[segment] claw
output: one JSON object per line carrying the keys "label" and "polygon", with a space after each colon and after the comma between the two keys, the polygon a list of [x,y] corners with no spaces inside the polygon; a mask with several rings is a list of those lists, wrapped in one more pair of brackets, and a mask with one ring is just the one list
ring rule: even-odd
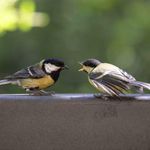
{"label": "claw", "polygon": [[54,91],[50,92],[47,92],[43,90],[30,90],[28,89],[25,91],[30,92],[29,95],[36,96],[51,96],[55,94],[55,92]]}
{"label": "claw", "polygon": [[99,99],[108,100],[109,100],[110,96],[109,95],[99,94],[94,94],[94,97]]}

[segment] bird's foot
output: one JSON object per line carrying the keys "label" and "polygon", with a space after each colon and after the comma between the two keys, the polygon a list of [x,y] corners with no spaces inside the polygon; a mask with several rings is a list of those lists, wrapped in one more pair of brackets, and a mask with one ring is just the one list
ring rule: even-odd
{"label": "bird's foot", "polygon": [[110,98],[110,96],[109,95],[99,94],[94,94],[94,97],[97,98],[107,100],[111,99]]}
{"label": "bird's foot", "polygon": [[43,90],[34,90],[36,91],[32,90],[34,91],[30,91],[29,95],[34,96],[51,96],[55,94],[55,92],[54,91],[50,92],[47,92]]}
{"label": "bird's foot", "polygon": [[47,94],[47,96],[51,96],[55,94],[55,91],[49,91],[49,92],[42,90],[40,90],[41,93],[46,96]]}

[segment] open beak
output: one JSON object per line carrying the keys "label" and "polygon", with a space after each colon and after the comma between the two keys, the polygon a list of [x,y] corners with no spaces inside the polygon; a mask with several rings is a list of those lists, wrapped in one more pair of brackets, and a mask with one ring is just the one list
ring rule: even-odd
{"label": "open beak", "polygon": [[84,70],[82,67],[81,69],[77,70],[81,72],[81,71],[85,71]]}
{"label": "open beak", "polygon": [[82,66],[83,66],[83,63],[81,62],[77,62]]}
{"label": "open beak", "polygon": [[[83,67],[77,71],[81,71],[79,72],[84,71]],[[82,67],[83,65],[82,62],[78,62]]]}
{"label": "open beak", "polygon": [[66,64],[63,69],[67,69],[68,71],[69,68]]}

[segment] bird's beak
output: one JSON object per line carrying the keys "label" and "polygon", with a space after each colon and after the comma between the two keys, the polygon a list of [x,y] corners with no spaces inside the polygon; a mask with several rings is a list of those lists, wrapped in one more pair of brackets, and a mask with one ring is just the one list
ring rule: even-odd
{"label": "bird's beak", "polygon": [[78,62],[82,67],[83,63],[81,62]]}
{"label": "bird's beak", "polygon": [[82,67],[81,69],[77,70],[81,72],[81,71],[85,71],[84,70]]}
{"label": "bird's beak", "polygon": [[67,69],[68,71],[69,68],[66,64],[63,69]]}
{"label": "bird's beak", "polygon": [[[84,71],[83,67],[77,71],[81,71],[79,72]],[[82,67],[83,65],[83,63],[82,62],[78,62]]]}

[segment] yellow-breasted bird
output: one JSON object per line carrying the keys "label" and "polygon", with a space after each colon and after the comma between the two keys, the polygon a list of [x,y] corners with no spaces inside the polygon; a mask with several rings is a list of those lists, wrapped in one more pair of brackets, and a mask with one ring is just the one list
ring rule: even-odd
{"label": "yellow-breasted bird", "polygon": [[87,73],[88,73],[88,79],[91,84],[102,93],[105,95],[114,96],[119,96],[119,94],[124,94],[125,91],[132,89],[136,89],[137,92],[143,93],[143,88],[150,90],[150,84],[148,83],[137,81],[136,80],[133,76],[124,71],[116,66],[108,63],[102,63],[98,60],[94,59],[88,59],[80,63],[82,67],[79,71],[83,71]]}
{"label": "yellow-breasted bird", "polygon": [[0,80],[0,85],[10,84],[14,84],[20,86],[27,91],[29,91],[37,93],[46,93],[42,90],[53,85],[58,79],[61,71],[68,68],[64,63],[63,61],[55,58],[48,58],[50,59],[45,59],[34,65],[18,71],[15,73],[11,75],[6,77],[2,80]]}

